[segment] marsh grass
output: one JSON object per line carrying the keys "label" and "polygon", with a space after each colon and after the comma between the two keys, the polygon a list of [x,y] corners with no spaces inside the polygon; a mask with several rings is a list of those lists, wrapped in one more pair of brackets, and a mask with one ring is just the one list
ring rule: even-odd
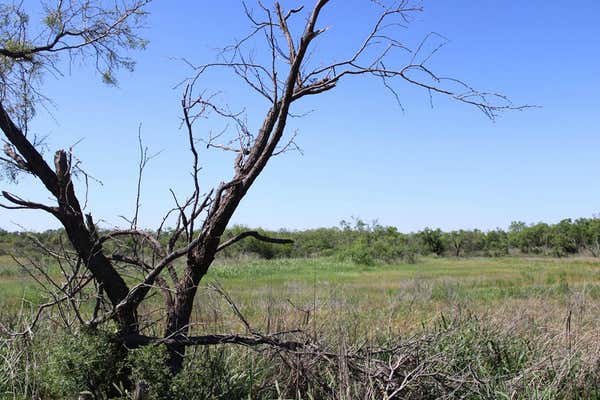
{"label": "marsh grass", "polygon": [[[220,261],[212,269],[204,282],[217,282],[226,290],[255,329],[269,333],[300,329],[327,349],[343,354],[366,344],[373,347],[392,347],[402,344],[404,353],[387,354],[389,362],[400,360],[398,374],[419,371],[395,397],[399,398],[540,399],[572,399],[599,398],[600,372],[600,261],[586,258],[561,259],[505,257],[456,259],[426,257],[415,264],[361,266],[331,258],[270,260]],[[230,398],[377,399],[384,393],[373,376],[355,374],[350,366],[356,361],[338,358],[333,362],[222,346],[191,352],[187,372],[190,382],[178,381],[179,388],[164,388],[172,398],[191,386],[191,381],[203,382],[204,389],[194,386],[205,399],[217,399],[227,387],[234,387]],[[0,353],[3,358],[0,382],[1,398],[31,398],[36,393],[52,393],[58,383],[49,377],[65,372],[65,368],[51,369],[57,354],[76,354],[73,348],[65,350],[59,336],[68,334],[49,318],[29,340],[0,340]],[[28,276],[9,264],[10,273],[0,275],[1,323],[6,326],[21,327],[32,305],[43,300]],[[199,292],[192,330],[193,334],[234,332],[245,333],[245,329],[226,302],[212,290],[203,287]],[[148,326],[148,333],[161,331],[160,321]],[[220,376],[207,378],[207,365]],[[78,384],[75,378],[69,390],[74,391]]]}

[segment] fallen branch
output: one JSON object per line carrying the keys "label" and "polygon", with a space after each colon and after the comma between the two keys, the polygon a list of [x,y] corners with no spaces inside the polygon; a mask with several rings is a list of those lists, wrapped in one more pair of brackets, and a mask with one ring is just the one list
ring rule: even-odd
{"label": "fallen branch", "polygon": [[226,344],[236,344],[250,347],[261,345],[265,345],[289,351],[297,351],[307,346],[303,343],[292,341],[283,341],[271,336],[264,336],[260,335],[250,336],[215,334],[214,335],[194,336],[183,336],[183,335],[165,338],[154,337],[142,335],[129,335],[118,338],[118,340],[128,347],[134,348],[154,344],[158,344],[190,346],[200,346]]}

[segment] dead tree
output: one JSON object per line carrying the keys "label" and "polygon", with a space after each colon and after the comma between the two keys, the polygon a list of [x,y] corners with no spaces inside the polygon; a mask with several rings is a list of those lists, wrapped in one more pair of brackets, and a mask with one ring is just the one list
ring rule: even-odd
{"label": "dead tree", "polygon": [[[323,10],[336,7],[331,0],[314,0],[312,7],[302,6],[286,10],[276,1],[271,9],[258,1],[257,12],[244,8],[251,28],[246,37],[223,49],[216,62],[194,65],[194,76],[186,82],[182,102],[182,122],[192,159],[191,193],[184,199],[174,198],[176,204],[157,231],[150,233],[139,228],[136,215],[129,228],[100,234],[91,215],[85,213],[76,193],[73,177],[76,164],[68,150],[56,151],[53,167],[46,161],[4,102],[0,106],[0,126],[6,138],[4,161],[13,168],[33,175],[54,196],[55,204],[49,205],[31,202],[6,191],[2,192],[7,208],[40,210],[51,214],[60,221],[76,254],[75,265],[81,264],[94,281],[100,305],[84,322],[91,328],[112,320],[119,328],[119,340],[131,347],[161,342],[167,345],[170,355],[170,369],[176,373],[181,369],[186,346],[230,343],[252,346],[262,344],[295,349],[299,343],[284,341],[249,330],[248,336],[222,335],[194,336],[190,334],[191,318],[197,290],[219,251],[247,237],[279,243],[287,240],[267,238],[255,232],[246,232],[225,241],[222,235],[239,204],[272,158],[296,147],[293,135],[286,134],[286,127],[296,101],[333,90],[341,81],[361,76],[376,78],[398,99],[397,85],[402,82],[422,88],[431,96],[441,95],[477,108],[493,119],[502,111],[516,109],[504,96],[476,90],[461,81],[437,75],[427,64],[431,54],[422,54],[420,44],[412,50],[400,41],[398,28],[407,24],[412,14],[421,10],[408,1],[365,1],[364,7],[374,7],[378,14],[353,52],[335,62],[315,62],[314,45],[329,30],[321,20]],[[216,103],[213,96],[197,90],[204,76],[214,69],[225,69],[240,79],[267,103],[261,126],[254,128],[246,124],[244,116]],[[54,53],[93,46],[114,33],[113,39],[122,37],[109,26],[100,38],[72,45],[61,43],[70,37],[70,31],[59,28],[54,38],[44,45],[24,48],[17,52],[0,48],[0,55],[23,65]],[[199,151],[197,147],[200,142],[207,147],[236,154],[231,177],[212,189],[203,189],[199,177]],[[164,331],[159,337],[147,335],[140,319],[140,305],[155,291],[161,292],[164,303]],[[231,130],[216,134],[198,135],[196,125],[207,117],[226,119]],[[128,285],[124,278],[126,269],[136,270],[140,277],[137,283]],[[261,42],[266,50],[254,59],[246,49]],[[148,155],[141,147],[140,174]],[[174,229],[167,231],[162,226],[174,217]],[[125,21],[136,12],[123,14],[114,27]],[[123,251],[110,253],[106,248],[109,242]],[[128,246],[117,246],[121,239],[129,239]],[[295,32],[299,22],[303,25],[301,32]],[[73,297],[72,289],[64,297]]]}

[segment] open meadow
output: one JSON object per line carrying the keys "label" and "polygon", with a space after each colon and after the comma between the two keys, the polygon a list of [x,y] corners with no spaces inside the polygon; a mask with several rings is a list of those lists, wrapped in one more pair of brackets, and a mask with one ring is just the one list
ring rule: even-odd
{"label": "open meadow", "polygon": [[[299,324],[308,318],[311,322],[308,329],[323,325],[350,322],[357,336],[374,335],[381,329],[387,334],[407,334],[431,325],[441,317],[452,318],[468,313],[524,327],[553,328],[561,329],[570,315],[571,329],[584,330],[593,322],[600,300],[600,259],[580,257],[576,258],[512,257],[488,258],[445,258],[423,257],[416,263],[361,265],[332,258],[263,260],[259,259],[227,260],[219,261],[209,272],[197,300],[199,306],[195,321],[199,328],[213,329],[212,324],[236,324],[236,318],[226,311],[229,306],[210,286],[221,286],[252,324],[261,329],[283,325],[290,329],[300,328]],[[45,301],[38,283],[8,257],[0,257],[0,299],[3,315],[24,311],[27,307]],[[58,273],[56,267],[49,270]]]}

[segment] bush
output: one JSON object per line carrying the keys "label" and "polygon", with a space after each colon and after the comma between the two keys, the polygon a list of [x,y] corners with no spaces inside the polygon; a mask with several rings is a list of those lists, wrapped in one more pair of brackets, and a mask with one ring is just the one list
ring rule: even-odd
{"label": "bush", "polygon": [[136,349],[131,351],[128,356],[128,363],[131,369],[133,381],[136,382],[143,381],[150,385],[149,400],[157,400],[173,398],[171,388],[172,374],[166,366],[168,355],[166,346],[162,345],[152,345]]}
{"label": "bush", "polygon": [[239,348],[223,347],[215,348],[198,348],[193,355],[189,357],[184,369],[173,381],[171,399],[182,400],[195,399],[218,400],[241,399],[253,399],[264,398],[265,390],[262,386],[264,382],[263,376],[268,368],[262,365],[254,365],[254,359],[244,356]]}
{"label": "bush", "polygon": [[118,394],[118,388],[123,387],[122,380],[127,367],[124,349],[110,340],[110,334],[100,331],[94,331],[62,336],[56,341],[56,345],[49,354],[48,360],[39,371],[41,384],[40,390],[41,398],[46,399],[60,399],[71,398],[76,394],[82,391],[90,391],[100,399],[108,393],[114,396]]}
{"label": "bush", "polygon": [[376,264],[376,256],[371,246],[369,246],[366,240],[358,240],[339,252],[338,256],[341,260],[345,261],[349,261],[356,264],[369,266]]}
{"label": "bush", "polygon": [[343,223],[345,239],[345,243],[339,246],[338,255],[340,259],[363,265],[372,265],[379,262],[386,263],[391,263],[403,260],[410,262],[416,261],[417,248],[411,240],[410,236],[399,233],[396,228],[390,227],[383,227],[375,222],[370,225],[360,220],[356,220],[354,227],[347,223]]}
{"label": "bush", "polygon": [[[221,346],[190,349],[182,372],[173,378],[165,365],[167,354],[165,346],[150,346],[130,351],[126,357],[114,345],[109,334],[101,332],[80,334],[73,337],[62,335],[36,342],[34,347],[43,342],[44,348],[32,351],[41,367],[37,373],[37,389],[14,393],[15,387],[5,386],[0,372],[0,398],[23,399],[71,399],[84,390],[92,392],[96,399],[132,400],[120,382],[121,372],[130,372],[133,381],[143,380],[150,386],[149,399],[201,400],[299,398],[328,400],[339,399],[339,393],[346,393],[348,398],[383,398],[410,376],[398,398],[413,399],[457,398],[468,399],[546,399],[551,400],[600,399],[600,364],[597,354],[590,354],[586,347],[577,347],[564,352],[542,341],[537,341],[469,314],[450,321],[442,316],[436,325],[409,339],[387,336],[376,339],[377,354],[353,359],[353,369],[348,369],[347,360],[331,357],[319,358],[311,354],[288,354],[245,350],[238,347]],[[392,374],[374,375],[367,379],[362,371],[378,372],[382,365],[392,367]],[[328,348],[336,349],[337,336],[327,338]],[[386,378],[396,382],[387,389]],[[28,364],[26,373],[31,374],[33,364]]]}
{"label": "bush", "polygon": [[143,380],[149,387],[149,399],[154,400],[170,399],[175,400],[200,399],[205,400],[217,400],[258,398],[266,393],[266,389],[261,387],[264,382],[263,375],[270,369],[251,357],[245,357],[239,348],[224,347],[192,349],[187,357],[184,369],[174,378],[166,365],[168,354],[165,345],[146,346],[126,352],[111,340],[110,334],[103,332],[92,332],[57,338],[58,345],[54,346],[42,368],[37,372],[40,383],[39,397],[45,399],[64,399],[75,398],[78,393],[85,391],[91,392],[97,399],[129,399],[131,394],[126,389],[128,384],[124,382],[125,373],[129,373],[129,386]]}

